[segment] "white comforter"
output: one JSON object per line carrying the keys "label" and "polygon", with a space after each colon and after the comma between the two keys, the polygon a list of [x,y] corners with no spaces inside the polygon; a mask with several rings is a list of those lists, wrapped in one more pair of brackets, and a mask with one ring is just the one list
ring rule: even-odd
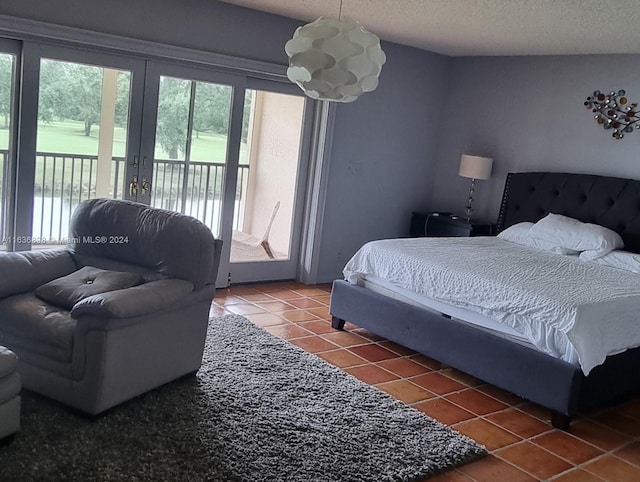
{"label": "white comforter", "polygon": [[524,335],[543,352],[558,356],[556,345],[559,334],[565,334],[576,350],[583,372],[587,374],[608,356],[640,345],[640,275],[581,260],[574,256],[564,256],[528,248],[493,237],[470,238],[428,238],[384,240],[371,242],[363,246],[346,265],[344,271],[345,279],[353,283],[359,278],[369,275],[385,279],[398,286],[448,303],[481,313],[497,321],[505,323]]}

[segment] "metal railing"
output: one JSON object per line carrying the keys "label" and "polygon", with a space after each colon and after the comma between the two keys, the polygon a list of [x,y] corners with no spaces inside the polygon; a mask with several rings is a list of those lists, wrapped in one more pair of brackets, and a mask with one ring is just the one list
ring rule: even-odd
{"label": "metal railing", "polygon": [[[36,155],[36,167],[34,187],[34,209],[32,238],[51,244],[66,242],[72,212],[81,201],[96,197],[97,156],[39,152]],[[151,185],[151,205],[190,215],[200,220],[215,233],[219,231],[225,170],[227,165],[220,163],[191,161],[185,175],[185,162],[176,160],[155,160]],[[109,197],[123,199],[126,186],[124,157],[113,157]],[[2,178],[0,184],[0,233],[4,239],[6,205],[8,154],[7,150],[0,150],[0,159],[2,163]],[[243,164],[239,167],[234,214],[234,229],[238,229],[241,216],[238,209],[246,195],[249,166]]]}

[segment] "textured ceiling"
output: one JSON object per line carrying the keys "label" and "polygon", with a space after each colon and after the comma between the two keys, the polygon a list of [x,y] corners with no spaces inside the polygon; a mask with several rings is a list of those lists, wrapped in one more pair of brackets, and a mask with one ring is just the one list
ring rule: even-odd
{"label": "textured ceiling", "polygon": [[[342,0],[342,16],[354,17],[366,28],[385,40],[452,56],[524,55],[640,53],[640,0]],[[222,0],[229,3],[310,22],[321,16],[339,17],[341,0]]]}

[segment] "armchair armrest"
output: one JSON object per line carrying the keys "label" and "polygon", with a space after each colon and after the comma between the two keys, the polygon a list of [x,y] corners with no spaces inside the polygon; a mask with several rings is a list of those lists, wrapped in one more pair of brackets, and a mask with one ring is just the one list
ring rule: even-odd
{"label": "armchair armrest", "polygon": [[101,318],[114,318],[118,319],[138,317],[173,308],[178,305],[189,295],[193,292],[193,284],[187,281],[178,279],[163,279],[130,288],[102,293],[88,297],[76,303],[71,310],[71,316],[75,318],[86,316]]}
{"label": "armchair armrest", "polygon": [[69,252],[65,249],[52,249],[48,250],[0,253],[0,290],[0,299],[16,294],[32,291],[39,286],[52,280],[69,274],[78,269]]}

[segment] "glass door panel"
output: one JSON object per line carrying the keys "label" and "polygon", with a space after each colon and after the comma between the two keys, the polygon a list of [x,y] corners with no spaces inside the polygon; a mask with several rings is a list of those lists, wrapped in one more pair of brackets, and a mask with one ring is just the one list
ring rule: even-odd
{"label": "glass door panel", "polygon": [[33,200],[32,244],[35,249],[66,243],[71,215],[75,207],[83,200],[100,197],[122,199],[126,197],[125,178],[132,75],[132,71],[42,57],[40,64],[39,97],[37,117],[36,154]]}
{"label": "glass door panel", "polygon": [[236,190],[238,198],[234,213],[234,229],[231,248],[231,263],[252,262],[269,262],[291,259],[291,244],[294,224],[293,220],[303,127],[305,99],[300,96],[251,89],[247,90],[243,123],[243,146],[241,152]]}
{"label": "glass door panel", "polygon": [[13,120],[15,91],[16,55],[0,52],[0,237],[1,241],[0,250],[12,249],[12,231],[8,223],[11,194],[11,183],[13,168],[13,150],[12,150],[14,126]]}
{"label": "glass door panel", "polygon": [[208,226],[216,237],[220,237],[221,229],[223,184],[228,152],[229,121],[233,91],[232,86],[203,81],[184,79],[161,75],[159,82],[153,166],[151,205],[191,215]]}
{"label": "glass door panel", "polygon": [[236,185],[236,200],[230,254],[229,271],[232,283],[292,279],[296,278],[300,260],[300,250],[303,227],[303,217],[311,133],[313,103],[300,94],[291,85],[251,79],[246,94],[243,122],[241,152]]}

